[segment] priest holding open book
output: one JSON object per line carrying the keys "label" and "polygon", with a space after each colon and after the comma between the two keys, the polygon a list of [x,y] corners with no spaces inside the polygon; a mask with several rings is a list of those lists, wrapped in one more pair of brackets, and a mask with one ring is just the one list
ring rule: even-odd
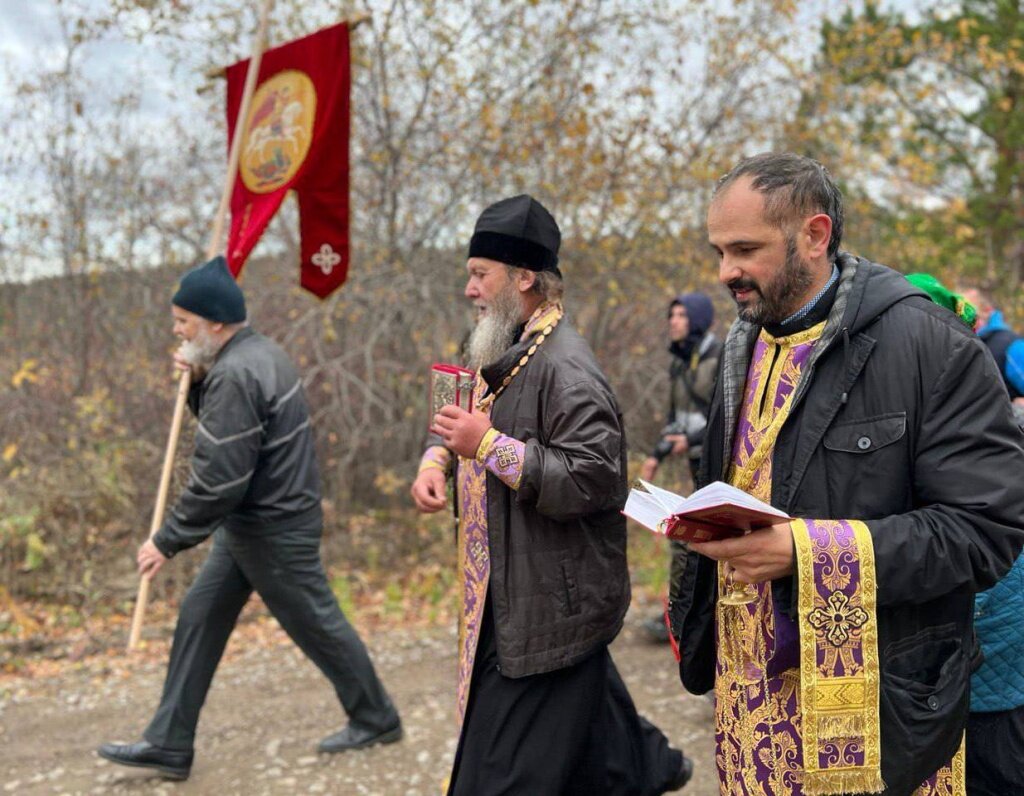
{"label": "priest holding open book", "polygon": [[[890,269],[839,250],[843,224],[842,196],[828,172],[814,160],[790,154],[765,154],[745,160],[718,182],[708,214],[708,240],[720,259],[719,277],[738,305],[739,318],[725,341],[720,377],[710,412],[699,482],[723,481],[761,504],[753,503],[719,485],[677,506],[656,490],[629,503],[648,512],[647,521],[671,534],[693,539],[681,583],[681,679],[690,691],[716,693],[717,757],[722,794],[741,796],[884,793],[893,796],[961,794],[968,684],[976,649],[973,634],[973,594],[997,583],[1024,546],[1024,451],[990,355],[963,324]],[[767,515],[729,528],[729,516]],[[701,522],[710,541],[698,541]]]}

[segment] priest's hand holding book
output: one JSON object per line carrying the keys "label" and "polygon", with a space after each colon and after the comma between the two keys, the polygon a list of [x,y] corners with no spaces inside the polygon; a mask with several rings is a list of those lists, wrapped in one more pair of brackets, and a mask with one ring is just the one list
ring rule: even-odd
{"label": "priest's hand holding book", "polygon": [[478,411],[469,412],[455,405],[446,405],[434,416],[430,431],[440,436],[447,448],[460,456],[473,459],[485,434],[491,427],[490,419],[485,413]]}
{"label": "priest's hand holding book", "polygon": [[453,453],[471,458],[475,455],[482,439],[492,425],[486,414],[478,411],[469,412],[455,405],[443,405],[432,418],[430,432],[440,439],[442,444],[429,448],[422,458],[419,471],[410,491],[417,509],[423,513],[433,513],[444,509],[447,504],[446,484],[450,458]]}
{"label": "priest's hand holding book", "polygon": [[491,426],[488,415],[476,409],[473,402],[473,389],[476,375],[473,371],[454,365],[436,363],[431,367],[430,402],[432,419],[429,431],[441,438],[447,450],[469,459],[475,457],[482,439]]}
{"label": "priest's hand holding book", "polygon": [[692,550],[713,560],[725,562],[735,582],[753,584],[769,581],[792,574],[794,570],[794,545],[790,522],[787,520],[757,529],[738,537],[700,543],[694,542],[690,544]]}
{"label": "priest's hand holding book", "polygon": [[418,510],[424,513],[434,513],[446,507],[446,478],[452,453],[468,458],[476,457],[481,442],[492,427],[488,415],[474,408],[472,398],[475,375],[472,371],[456,366],[436,363],[431,367],[430,390],[431,423],[429,430],[443,443],[429,448],[422,458],[419,472],[411,488],[411,494]]}
{"label": "priest's hand holding book", "polygon": [[492,427],[487,415],[478,411],[471,412],[454,405],[444,405],[433,418],[430,431],[443,441],[444,448],[437,446],[428,450],[421,462],[420,470],[410,490],[417,509],[423,513],[433,513],[444,509],[447,504],[446,482],[447,464],[451,452],[467,458],[474,458],[485,435]]}
{"label": "priest's hand holding book", "polygon": [[[723,563],[727,578],[737,585],[765,582],[792,574],[794,566],[794,545],[789,518],[785,513],[723,482],[714,482],[685,498],[644,481],[639,481],[630,494],[622,513],[655,532],[689,544],[695,552]],[[736,602],[748,601],[752,594],[735,593]]]}

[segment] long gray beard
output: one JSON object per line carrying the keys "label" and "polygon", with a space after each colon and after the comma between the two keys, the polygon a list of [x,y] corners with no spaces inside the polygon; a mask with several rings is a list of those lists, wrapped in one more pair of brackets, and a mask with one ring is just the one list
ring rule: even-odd
{"label": "long gray beard", "polygon": [[479,320],[470,337],[468,344],[470,367],[477,370],[498,360],[510,347],[515,329],[521,322],[522,310],[518,294],[511,282],[509,288],[497,295],[485,314]]}
{"label": "long gray beard", "polygon": [[192,340],[183,342],[180,347],[180,352],[187,362],[200,372],[208,372],[214,361],[219,351],[219,346],[206,330],[200,329]]}

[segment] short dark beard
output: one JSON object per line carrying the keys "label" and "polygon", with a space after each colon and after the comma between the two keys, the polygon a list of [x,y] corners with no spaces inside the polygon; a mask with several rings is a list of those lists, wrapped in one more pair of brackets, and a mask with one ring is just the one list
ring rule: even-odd
{"label": "short dark beard", "polygon": [[522,322],[522,304],[516,284],[510,277],[507,284],[492,300],[486,312],[479,320],[470,337],[468,344],[470,367],[478,370],[498,360],[512,344],[514,331]]}
{"label": "short dark beard", "polygon": [[780,272],[774,279],[763,287],[750,279],[737,279],[727,284],[731,290],[742,289],[753,289],[760,298],[754,303],[746,306],[738,306],[738,315],[741,320],[757,325],[777,325],[800,309],[796,304],[804,295],[814,280],[811,264],[801,258],[797,249],[795,236],[791,235],[786,238],[786,256]]}

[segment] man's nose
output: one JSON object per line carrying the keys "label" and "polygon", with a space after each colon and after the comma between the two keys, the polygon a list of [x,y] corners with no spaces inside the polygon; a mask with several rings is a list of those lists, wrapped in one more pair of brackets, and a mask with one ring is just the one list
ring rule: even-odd
{"label": "man's nose", "polygon": [[723,255],[720,261],[718,278],[720,283],[727,284],[742,276],[742,272],[740,268],[735,265],[728,255]]}
{"label": "man's nose", "polygon": [[479,291],[475,284],[473,280],[468,280],[464,291],[464,295],[468,298],[472,299],[477,297],[479,295]]}

